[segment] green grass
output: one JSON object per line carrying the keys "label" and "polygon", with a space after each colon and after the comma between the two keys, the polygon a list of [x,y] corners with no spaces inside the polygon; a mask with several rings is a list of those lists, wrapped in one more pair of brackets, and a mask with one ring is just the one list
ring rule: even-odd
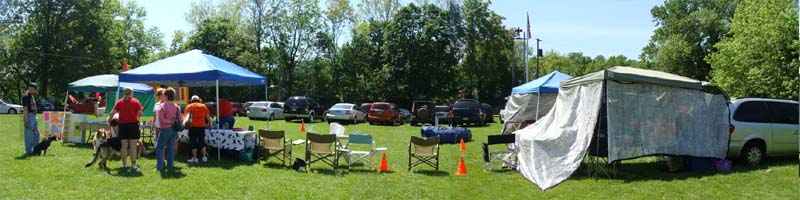
{"label": "green grass", "polygon": [[[665,198],[678,199],[800,199],[800,182],[796,159],[769,160],[758,169],[736,165],[733,173],[669,173],[664,171],[665,164],[649,158],[623,162],[617,177],[612,179],[587,177],[584,171],[577,172],[570,179],[547,191],[542,191],[514,171],[483,172],[480,143],[486,140],[486,135],[499,133],[500,125],[495,123],[488,127],[470,128],[476,140],[467,143],[468,151],[463,154],[469,174],[465,176],[455,176],[459,156],[458,145],[442,145],[441,173],[433,173],[431,168],[419,167],[414,174],[407,171],[407,148],[409,137],[420,134],[418,127],[404,126],[373,126],[366,124],[346,125],[348,132],[367,132],[373,135],[378,145],[388,147],[387,154],[391,173],[378,173],[361,166],[356,170],[331,173],[330,168],[314,164],[312,173],[296,172],[281,166],[275,159],[257,164],[240,163],[232,159],[191,166],[186,163],[187,155],[179,155],[177,159],[178,172],[162,175],[154,171],[155,162],[153,158],[145,158],[140,161],[141,173],[119,172],[120,160],[111,160],[108,165],[114,170],[109,174],[95,166],[87,169],[82,166],[92,158],[91,146],[54,143],[47,156],[23,158],[23,141],[20,115],[0,115],[0,136],[5,143],[0,148],[0,199],[131,199],[153,198],[184,199],[194,198],[207,199],[234,198],[283,199],[534,199],[545,198],[576,199],[580,198],[639,199]],[[304,138],[299,131],[300,124],[274,121],[271,129],[286,130],[290,139]],[[265,127],[265,121],[251,121],[245,118],[237,118],[238,127],[244,127],[252,123],[255,127]],[[327,133],[327,123],[306,124],[310,130]],[[304,146],[294,146],[294,157],[302,157]]]}

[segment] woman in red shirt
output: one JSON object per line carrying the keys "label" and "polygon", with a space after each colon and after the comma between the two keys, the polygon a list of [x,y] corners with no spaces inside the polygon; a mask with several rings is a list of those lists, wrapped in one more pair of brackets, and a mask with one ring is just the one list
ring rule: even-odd
{"label": "woman in red shirt", "polygon": [[139,119],[143,113],[143,107],[139,101],[139,100],[133,97],[133,90],[130,88],[124,88],[124,97],[116,102],[107,120],[111,123],[112,117],[119,112],[119,117],[118,121],[119,131],[118,136],[121,140],[122,146],[120,153],[121,159],[123,163],[122,170],[127,170],[127,161],[126,161],[128,154],[130,154],[131,160],[131,169],[134,171],[138,171],[139,167],[136,162],[137,156],[137,144],[140,137],[139,124]]}

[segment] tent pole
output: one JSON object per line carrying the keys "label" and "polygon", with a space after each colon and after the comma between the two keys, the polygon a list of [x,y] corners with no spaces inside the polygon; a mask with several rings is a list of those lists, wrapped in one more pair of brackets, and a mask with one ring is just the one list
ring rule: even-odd
{"label": "tent pole", "polygon": [[537,93],[537,101],[536,110],[535,119],[536,117],[535,121],[538,121],[539,117],[539,111],[540,101],[540,97],[541,91]]}
{"label": "tent pole", "polygon": [[[219,127],[220,113],[221,115],[219,107],[220,106],[219,95],[219,78],[218,80],[217,78],[215,87],[216,93],[216,108],[217,118],[216,123]],[[221,147],[218,147],[217,149],[218,157],[218,161],[222,160],[221,159],[221,155],[220,153]],[[221,130],[221,127],[220,128]]]}
{"label": "tent pole", "polygon": [[[268,101],[268,86],[269,88],[268,84],[265,84],[265,101],[269,102]],[[266,129],[269,130],[270,130],[270,120],[268,115],[267,117],[268,119],[266,121]],[[268,109],[270,105],[267,105]]]}
{"label": "tent pole", "polygon": [[[68,89],[65,96],[64,107],[62,114],[62,124],[60,133],[60,137],[62,141],[62,144],[65,143],[63,139],[64,137],[64,129],[66,118],[67,102],[69,98],[69,91]],[[55,107],[54,105],[53,107]]]}

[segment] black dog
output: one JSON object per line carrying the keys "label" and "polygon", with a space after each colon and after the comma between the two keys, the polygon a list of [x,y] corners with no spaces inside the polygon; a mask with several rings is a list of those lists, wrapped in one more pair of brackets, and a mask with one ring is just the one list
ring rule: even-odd
{"label": "black dog", "polygon": [[292,166],[292,169],[297,170],[295,171],[301,172],[305,171],[305,167],[307,166],[305,161],[301,159],[298,158],[297,157]]}
{"label": "black dog", "polygon": [[46,155],[47,150],[51,144],[51,142],[56,140],[58,139],[54,136],[51,136],[47,137],[42,141],[35,146],[33,150],[33,155],[37,156]]}

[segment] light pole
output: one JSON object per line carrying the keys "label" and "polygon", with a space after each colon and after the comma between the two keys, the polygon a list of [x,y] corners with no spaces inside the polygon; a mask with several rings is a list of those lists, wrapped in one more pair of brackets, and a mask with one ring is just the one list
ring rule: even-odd
{"label": "light pole", "polygon": [[535,78],[539,78],[540,60],[540,59],[542,55],[542,51],[540,48],[540,43],[542,40],[538,38],[536,38],[537,45],[536,56],[537,60],[536,58],[537,63],[536,67]]}
{"label": "light pole", "polygon": [[[516,43],[515,43],[517,39],[522,39],[520,36],[523,30],[521,28],[517,27],[512,29],[514,32],[515,33],[514,40],[512,47],[512,55],[514,55],[516,51]],[[515,70],[516,72],[516,67],[514,63],[512,63],[512,69],[511,67],[512,77],[512,87],[516,85],[517,84],[516,79]],[[523,62],[525,61],[524,56],[521,55]]]}

